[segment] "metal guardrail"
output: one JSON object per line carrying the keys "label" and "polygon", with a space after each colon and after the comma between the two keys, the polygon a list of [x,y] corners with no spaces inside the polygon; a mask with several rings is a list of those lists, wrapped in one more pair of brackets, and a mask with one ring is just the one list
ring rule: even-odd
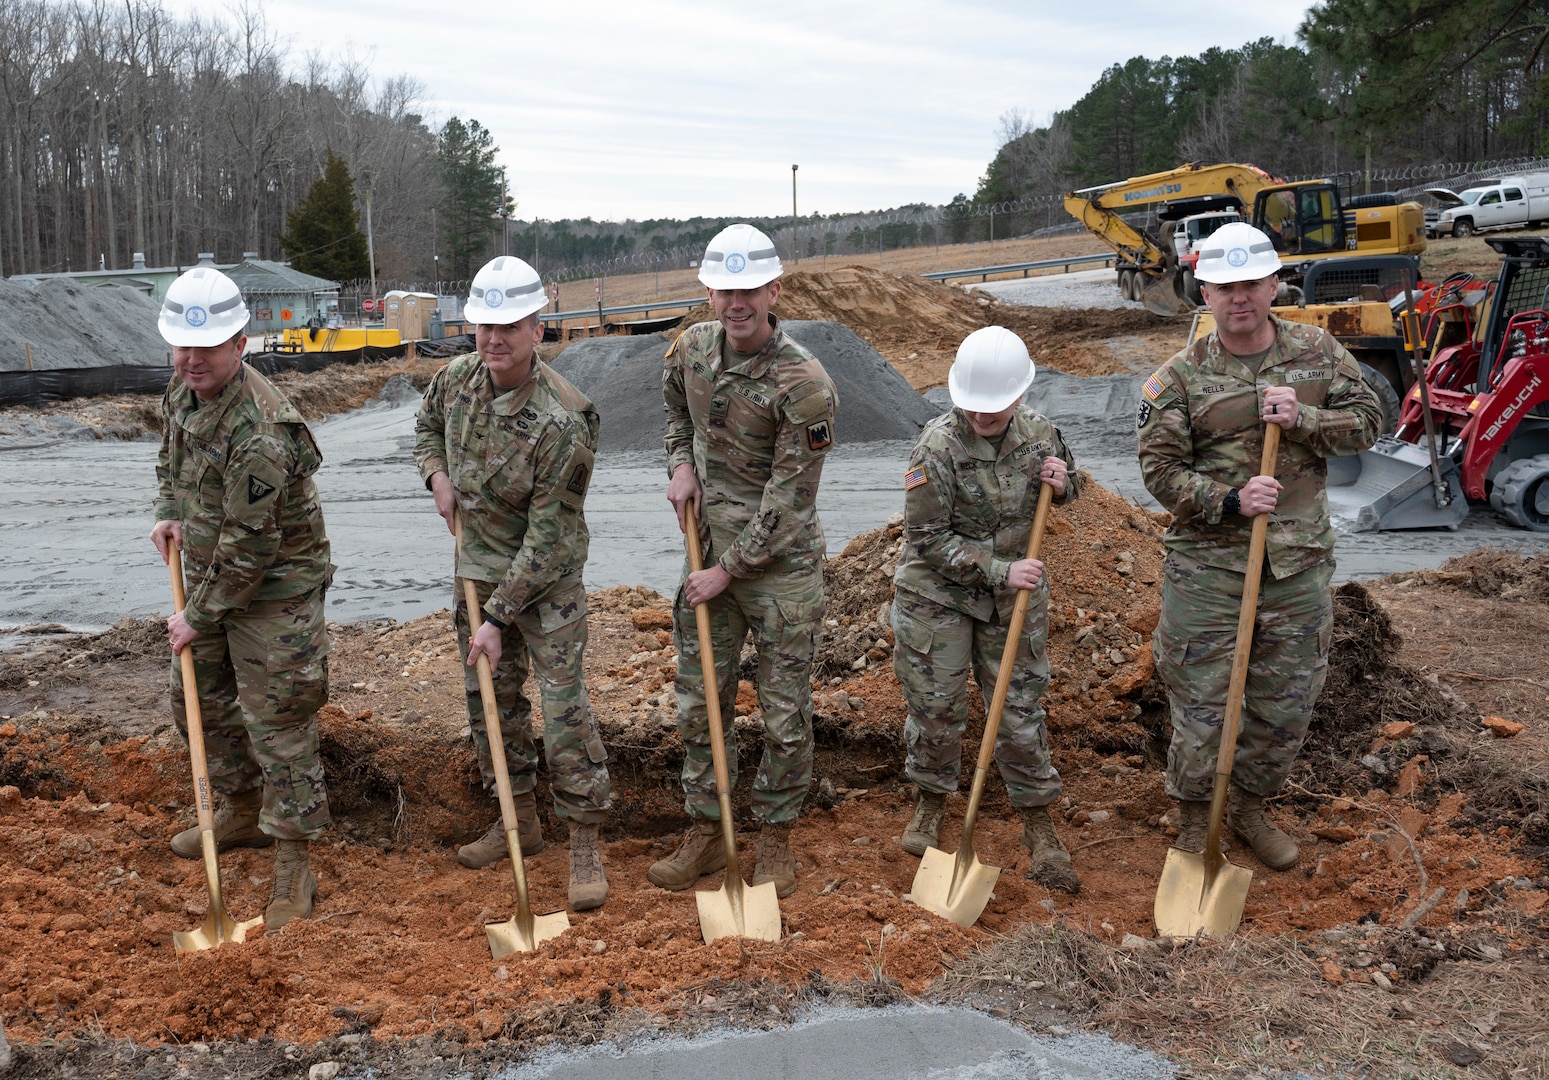
{"label": "metal guardrail", "polygon": [[1114,262],[1116,256],[1110,253],[1085,255],[1017,263],[925,273],[919,276],[932,280],[943,281],[965,277],[980,276],[982,281],[986,281],[989,275],[1021,271],[1024,278],[1028,276],[1029,271],[1059,267],[1068,274],[1072,265],[1095,263],[1109,264]]}
{"label": "metal guardrail", "polygon": [[671,310],[690,309],[706,302],[703,296],[673,300],[658,301],[638,304],[604,307],[600,309],[596,307],[566,311],[539,313],[542,322],[561,322],[575,319],[594,318],[600,315],[605,318],[613,315],[639,313],[648,313],[655,310]]}

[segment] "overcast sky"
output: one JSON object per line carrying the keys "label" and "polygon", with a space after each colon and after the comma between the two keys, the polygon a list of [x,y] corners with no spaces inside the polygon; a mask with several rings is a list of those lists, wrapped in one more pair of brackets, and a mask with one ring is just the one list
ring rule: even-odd
{"label": "overcast sky", "polygon": [[[1034,0],[785,0],[761,4],[676,0],[587,0],[443,5],[405,0],[256,0],[272,28],[300,55],[315,50],[365,60],[376,79],[407,73],[424,84],[426,117],[435,127],[451,115],[475,119],[492,130],[521,218],[630,218],[789,214],[792,163],[797,163],[801,213],[880,209],[910,202],[939,203],[972,191],[998,146],[999,117],[1016,106],[1040,123],[1083,96],[1104,69],[1135,56],[1195,55],[1211,46],[1234,48],[1265,36],[1290,45],[1308,4],[1118,0],[1092,5]],[[219,12],[208,0],[166,0],[169,12]]]}

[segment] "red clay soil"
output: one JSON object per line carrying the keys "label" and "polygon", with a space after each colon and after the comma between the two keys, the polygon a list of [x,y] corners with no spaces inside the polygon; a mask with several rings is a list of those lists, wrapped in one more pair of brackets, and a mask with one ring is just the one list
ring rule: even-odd
{"label": "red clay soil", "polygon": [[[1054,584],[1048,728],[1067,792],[1056,815],[1084,885],[1079,897],[1051,893],[1022,877],[1028,861],[998,778],[993,778],[974,843],[981,861],[1004,869],[984,917],[965,930],[907,902],[917,862],[895,844],[911,807],[900,773],[903,709],[878,608],[888,600],[897,524],[860,537],[829,564],[830,634],[818,696],[816,785],[793,836],[800,889],[781,903],[785,934],[779,943],[702,942],[692,894],[664,892],[645,883],[646,866],[672,849],[682,818],[665,598],[640,588],[595,594],[587,677],[612,755],[617,816],[604,835],[611,896],[600,911],[570,915],[571,931],[533,952],[492,961],[483,926],[514,912],[510,865],[474,872],[455,865],[453,847],[479,834],[495,813],[476,787],[452,632],[445,613],[407,624],[337,627],[332,702],[321,721],[337,822],[313,855],[322,890],[314,917],[242,944],[179,957],[171,934],[201,924],[207,903],[200,864],[171,857],[165,840],[189,818],[187,758],[166,719],[164,629],[157,621],[128,622],[97,638],[69,637],[0,659],[0,911],[0,1011],[11,1039],[31,1043],[83,1029],[148,1044],[270,1036],[301,1043],[368,1028],[379,1039],[461,1029],[474,1041],[513,1034],[525,1010],[566,1002],[635,1005],[663,1014],[702,1003],[728,984],[802,986],[814,970],[830,981],[886,975],[919,994],[959,958],[1020,925],[1065,922],[1116,944],[1127,934],[1149,937],[1157,877],[1173,830],[1159,772],[1167,724],[1147,645],[1156,617],[1161,527],[1152,516],[1092,484],[1089,495],[1056,512],[1045,555]],[[1271,873],[1238,843],[1229,856],[1254,872],[1242,933],[1273,936],[1370,920],[1395,926],[1439,888],[1446,892],[1419,924],[1496,923],[1541,940],[1546,920],[1541,844],[1529,808],[1460,788],[1459,769],[1497,751],[1475,712],[1404,666],[1380,608],[1359,588],[1341,596],[1343,643],[1306,760],[1273,816],[1304,844],[1299,866]],[[272,852],[240,850],[221,857],[225,902],[238,919],[259,916],[267,899]],[[536,910],[563,904],[568,850],[562,822],[547,820],[548,848],[528,862]],[[759,738],[755,694],[745,685],[737,704],[744,779],[737,794],[742,821]],[[964,797],[952,800],[942,844],[955,847]],[[752,862],[752,831],[742,834],[743,859]],[[1348,763],[1325,780],[1322,761]],[[1512,717],[1541,728],[1542,713]],[[1374,755],[1382,771],[1352,763]]]}

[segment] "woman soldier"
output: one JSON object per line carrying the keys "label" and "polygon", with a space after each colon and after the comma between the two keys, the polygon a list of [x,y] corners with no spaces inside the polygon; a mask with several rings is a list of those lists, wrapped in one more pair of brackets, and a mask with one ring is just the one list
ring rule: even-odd
{"label": "woman soldier", "polygon": [[1076,894],[1080,883],[1047,809],[1061,795],[1061,780],[1049,754],[1040,699],[1050,677],[1046,652],[1049,594],[1042,561],[1024,558],[1041,484],[1049,486],[1062,504],[1076,497],[1079,486],[1072,456],[1056,426],[1020,401],[1034,378],[1034,367],[1022,339],[1002,327],[987,327],[970,334],[960,346],[948,378],[954,409],[927,424],[915,445],[905,477],[905,542],[894,580],[894,664],[908,707],[905,734],[908,776],[918,789],[918,803],[900,843],[914,856],[937,844],[946,794],[957,789],[967,711],[965,690],[971,668],[987,702],[998,675],[1017,590],[1031,591],[994,751],[1011,802],[1024,817],[1023,842],[1032,854],[1027,877],[1051,889]]}

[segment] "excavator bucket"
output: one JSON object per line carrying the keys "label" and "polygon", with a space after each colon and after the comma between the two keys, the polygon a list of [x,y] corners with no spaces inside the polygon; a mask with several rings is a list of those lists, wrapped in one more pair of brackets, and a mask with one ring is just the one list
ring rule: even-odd
{"label": "excavator bucket", "polygon": [[1331,513],[1336,521],[1349,522],[1353,532],[1440,527],[1456,529],[1468,514],[1469,506],[1463,492],[1456,463],[1444,456],[1437,461],[1445,490],[1439,500],[1429,455],[1423,447],[1391,437],[1382,437],[1373,448],[1353,457],[1331,459],[1327,492]]}
{"label": "excavator bucket", "polygon": [[1141,296],[1141,301],[1148,310],[1165,318],[1188,313],[1193,310],[1193,306],[1182,296],[1179,269],[1174,267],[1146,285]]}

